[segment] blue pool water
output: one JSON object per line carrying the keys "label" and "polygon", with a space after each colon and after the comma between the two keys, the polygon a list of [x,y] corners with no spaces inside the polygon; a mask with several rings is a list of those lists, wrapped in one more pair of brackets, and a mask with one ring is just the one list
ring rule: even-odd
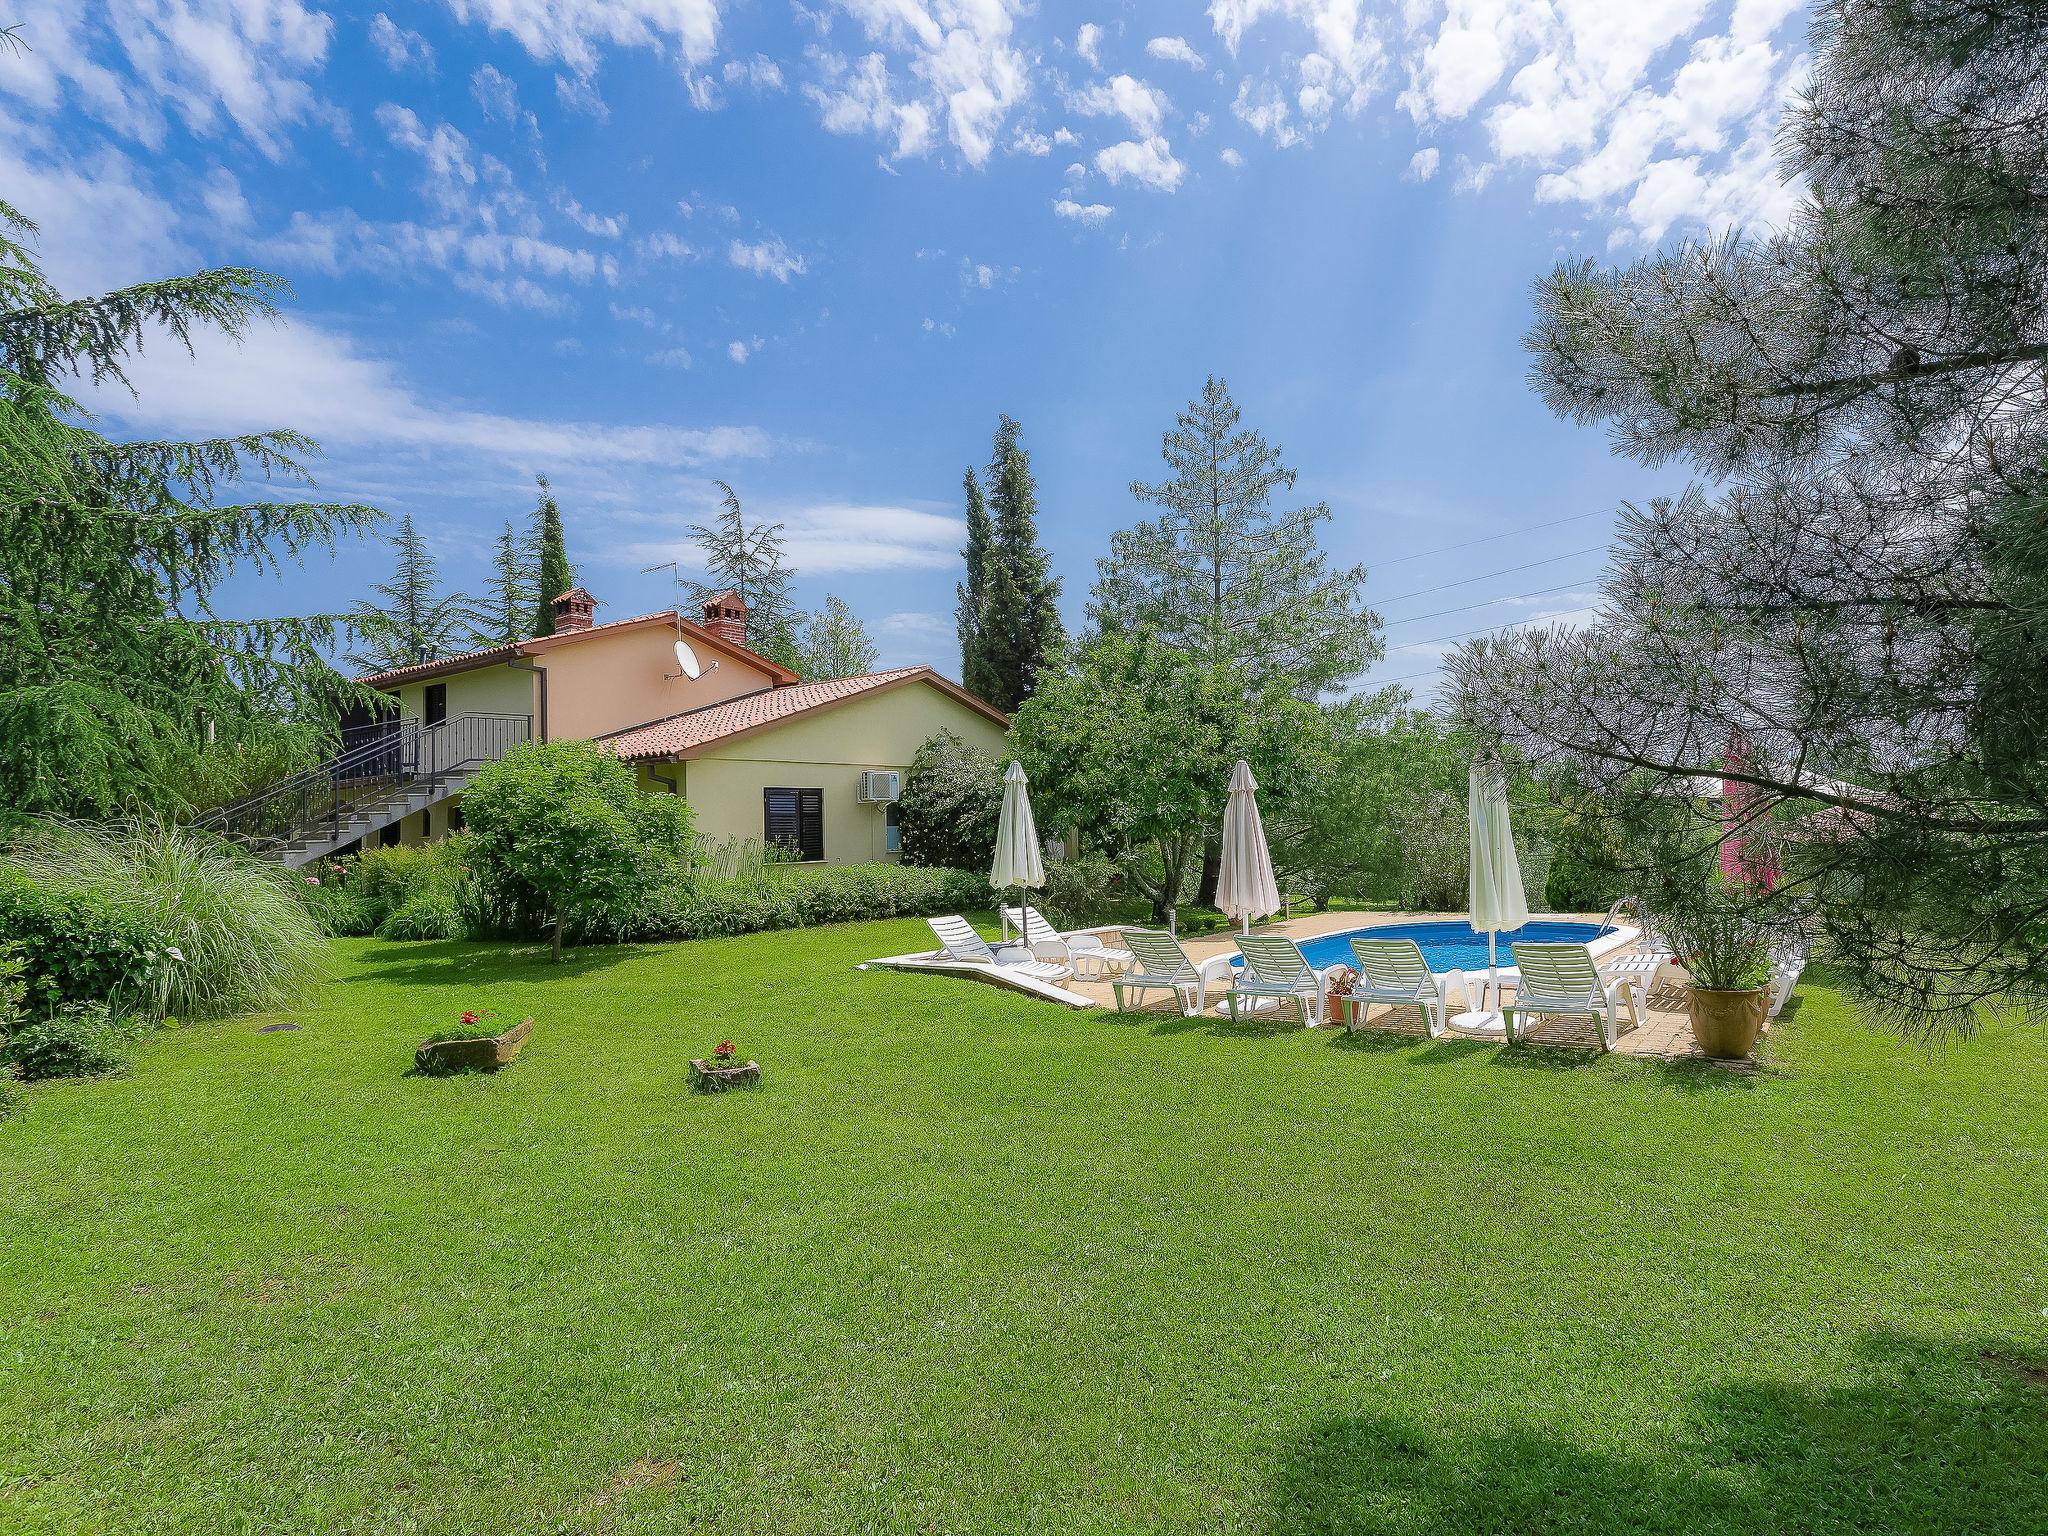
{"label": "blue pool water", "polygon": [[[1485,971],[1488,963],[1487,936],[1474,932],[1464,920],[1388,923],[1303,940],[1301,948],[1315,969],[1355,963],[1348,943],[1354,937],[1415,939],[1431,971],[1441,973],[1454,969]],[[1536,920],[1516,930],[1498,935],[1498,964],[1512,966],[1511,941],[1589,943],[1609,930],[1599,923]]]}

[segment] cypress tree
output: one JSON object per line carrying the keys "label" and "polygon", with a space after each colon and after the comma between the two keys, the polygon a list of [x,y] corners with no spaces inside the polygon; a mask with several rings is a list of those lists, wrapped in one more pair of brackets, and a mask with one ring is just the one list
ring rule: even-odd
{"label": "cypress tree", "polygon": [[968,542],[962,552],[966,568],[966,580],[958,586],[957,629],[961,647],[961,682],[969,692],[987,698],[994,687],[989,667],[985,628],[992,547],[992,524],[975,470],[970,466],[963,477]]}
{"label": "cypress tree", "polygon": [[1035,487],[1027,453],[1020,444],[1021,427],[1012,417],[1000,416],[987,475],[992,534],[983,635],[988,677],[984,698],[1010,712],[1031,695],[1049,656],[1065,642],[1057,604],[1060,583],[1048,574],[1048,554],[1037,544]]}
{"label": "cypress tree", "polygon": [[539,498],[535,512],[533,542],[538,551],[539,569],[532,632],[535,637],[554,633],[554,599],[575,585],[575,572],[568,559],[560,510],[552,493],[547,476],[537,475]]}

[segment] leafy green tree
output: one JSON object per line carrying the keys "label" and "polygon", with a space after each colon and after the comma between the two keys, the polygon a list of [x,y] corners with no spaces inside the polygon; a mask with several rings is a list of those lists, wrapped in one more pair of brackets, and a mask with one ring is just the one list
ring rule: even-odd
{"label": "leafy green tree", "polygon": [[482,771],[464,792],[463,807],[473,871],[498,901],[513,908],[540,911],[550,934],[553,960],[560,962],[565,933],[572,924],[629,908],[664,879],[677,878],[686,867],[693,839],[688,804],[677,796],[641,794],[631,768],[593,743],[566,740],[525,743]]}
{"label": "leafy green tree", "polygon": [[411,513],[405,513],[390,540],[398,559],[391,579],[373,586],[374,600],[358,601],[351,621],[359,641],[348,657],[350,663],[375,672],[435,660],[456,653],[472,614],[467,600],[459,593],[439,591],[439,564],[418,532]]}
{"label": "leafy green tree", "polygon": [[1910,1030],[1969,1029],[1985,1005],[2016,1005],[2048,1017],[2048,398],[2041,387],[2048,346],[2048,44],[2040,7],[1834,0],[1816,12],[1811,85],[1787,118],[1782,168],[1803,187],[1802,207],[1782,234],[1691,243],[1620,270],[1571,261],[1541,282],[1530,346],[1537,388],[1559,414],[1607,424],[1617,450],[1650,465],[1680,459],[1709,483],[1623,513],[1599,620],[1583,630],[1522,630],[1464,650],[1452,666],[1465,718],[1580,786],[1700,809],[1682,865],[1722,840],[1721,810],[1690,787],[1717,777],[1747,788],[1733,832],[1783,842],[1780,903],[1812,904],[1825,950],[1866,1007]]}
{"label": "leafy green tree", "polygon": [[1321,779],[1331,744],[1322,710],[1278,686],[1246,694],[1242,681],[1148,635],[1119,633],[1101,637],[1083,648],[1068,666],[1048,670],[1016,716],[1012,741],[1032,780],[1034,805],[1041,825],[1076,825],[1117,858],[1128,881],[1152,901],[1156,915],[1164,921],[1199,866],[1205,842],[1220,827],[1231,769],[1242,756],[1259,779],[1262,816],[1292,815],[1302,795]]}
{"label": "leafy green tree", "polygon": [[789,591],[794,572],[784,564],[782,524],[749,523],[734,489],[722,480],[715,482],[722,493],[721,510],[712,525],[691,525],[689,535],[704,550],[708,583],[692,585],[700,603],[730,589],[748,606],[748,648],[782,665],[798,670],[801,659],[798,634],[799,616]]}
{"label": "leafy green tree", "polygon": [[[1225,383],[1212,376],[1162,440],[1162,455],[1172,476],[1161,484],[1132,483],[1133,497],[1164,509],[1159,516],[1112,534],[1110,554],[1100,561],[1089,612],[1098,633],[1146,631],[1225,676],[1238,678],[1248,695],[1279,687],[1313,700],[1344,687],[1380,654],[1379,619],[1362,601],[1363,567],[1330,570],[1318,538],[1330,512],[1322,503],[1281,510],[1273,505],[1275,494],[1292,490],[1297,476],[1258,432],[1244,427]],[[1220,866],[1219,829],[1211,827],[1203,854],[1198,899],[1211,903]]]}
{"label": "leafy green tree", "polygon": [[1158,484],[1132,482],[1131,495],[1163,509],[1159,516],[1111,535],[1111,553],[1099,562],[1089,615],[1102,632],[1150,630],[1164,643],[1202,657],[1213,667],[1235,669],[1257,688],[1277,684],[1310,698],[1348,683],[1381,654],[1378,617],[1362,601],[1363,566],[1331,570],[1317,540],[1331,513],[1323,502],[1282,510],[1272,505],[1276,492],[1291,491],[1297,476],[1258,432],[1245,427],[1223,380],[1211,376],[1161,443],[1170,478]]}
{"label": "leafy green tree", "polygon": [[807,682],[858,676],[875,671],[879,653],[858,618],[844,601],[828,594],[824,608],[804,619],[798,671]]}
{"label": "leafy green tree", "polygon": [[212,765],[246,752],[302,762],[317,754],[338,702],[352,695],[324,659],[344,628],[337,615],[231,621],[214,612],[213,597],[233,574],[277,575],[303,557],[371,526],[380,515],[367,505],[234,498],[242,476],[308,483],[304,462],[317,446],[287,429],[193,442],[114,442],[92,430],[62,387],[70,377],[124,384],[123,362],[148,334],[177,345],[207,326],[239,338],[252,320],[274,317],[281,280],[248,268],[218,269],[67,301],[46,280],[27,246],[35,226],[0,202],[0,808],[102,818],[127,810],[187,811],[193,785],[219,781]]}
{"label": "leafy green tree", "polygon": [[905,774],[898,806],[902,858],[906,864],[971,870],[988,868],[992,863],[1002,798],[1002,760],[969,745],[951,731],[943,731],[921,743]]}
{"label": "leafy green tree", "polygon": [[483,600],[474,607],[469,617],[471,641],[480,648],[512,643],[529,637],[540,583],[535,551],[529,543],[521,539],[509,519],[503,526],[493,553],[490,583]]}
{"label": "leafy green tree", "polygon": [[576,575],[567,555],[565,534],[560,509],[545,474],[536,476],[538,494],[530,542],[537,559],[531,630],[532,637],[552,635],[555,628],[554,601],[576,585]]}
{"label": "leafy green tree", "polygon": [[1012,711],[1035,690],[1041,671],[1064,644],[1064,631],[1057,605],[1060,583],[1049,575],[1049,558],[1037,541],[1035,484],[1017,421],[1005,415],[1000,418],[987,475],[991,534],[979,653],[985,665],[987,690],[979,695],[1005,711]]}

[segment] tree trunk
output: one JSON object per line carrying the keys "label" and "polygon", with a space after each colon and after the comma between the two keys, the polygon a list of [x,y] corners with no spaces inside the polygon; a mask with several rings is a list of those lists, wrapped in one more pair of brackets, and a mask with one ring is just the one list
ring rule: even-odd
{"label": "tree trunk", "polygon": [[1216,903],[1217,888],[1220,875],[1221,842],[1219,834],[1204,841],[1200,879],[1196,898],[1199,905],[1214,907]]}
{"label": "tree trunk", "polygon": [[552,930],[552,951],[551,962],[558,964],[562,962],[563,940],[563,935],[565,924],[565,918],[557,915]]}

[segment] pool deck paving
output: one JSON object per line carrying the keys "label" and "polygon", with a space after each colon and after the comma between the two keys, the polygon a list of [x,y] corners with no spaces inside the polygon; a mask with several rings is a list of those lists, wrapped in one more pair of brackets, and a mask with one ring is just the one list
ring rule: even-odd
{"label": "pool deck paving", "polygon": [[[1704,1058],[1693,1042],[1679,968],[1665,967],[1663,984],[1650,994],[1646,1020],[1637,1028],[1628,1028],[1626,1017],[1614,1052],[1663,1059]],[[1303,915],[1254,925],[1254,932],[1278,934],[1299,941],[1356,928],[1405,921],[1442,921],[1460,914],[1333,911]],[[1596,1048],[1596,1024],[1590,1018],[1546,1017],[1531,1024],[1526,1037],[1529,1043]],[[1420,1009],[1374,1004],[1367,1011],[1367,1027],[1411,1032],[1420,1038],[1424,1032]],[[1213,955],[1236,953],[1230,934],[1219,932],[1182,941],[1197,963]],[[1076,978],[1060,985],[1108,1009],[1116,1006],[1111,982]],[[1168,996],[1154,992],[1142,1011],[1171,1015],[1177,1011]],[[1549,913],[1537,915],[1544,920],[1601,921],[1601,915]],[[1461,1006],[1454,1002],[1449,1034],[1457,1036]],[[1500,1040],[1497,1032],[1490,1036],[1469,1035],[1464,1038]],[[1110,930],[1103,933],[1105,943],[1113,943]],[[1212,1013],[1218,999],[1210,997]]]}

